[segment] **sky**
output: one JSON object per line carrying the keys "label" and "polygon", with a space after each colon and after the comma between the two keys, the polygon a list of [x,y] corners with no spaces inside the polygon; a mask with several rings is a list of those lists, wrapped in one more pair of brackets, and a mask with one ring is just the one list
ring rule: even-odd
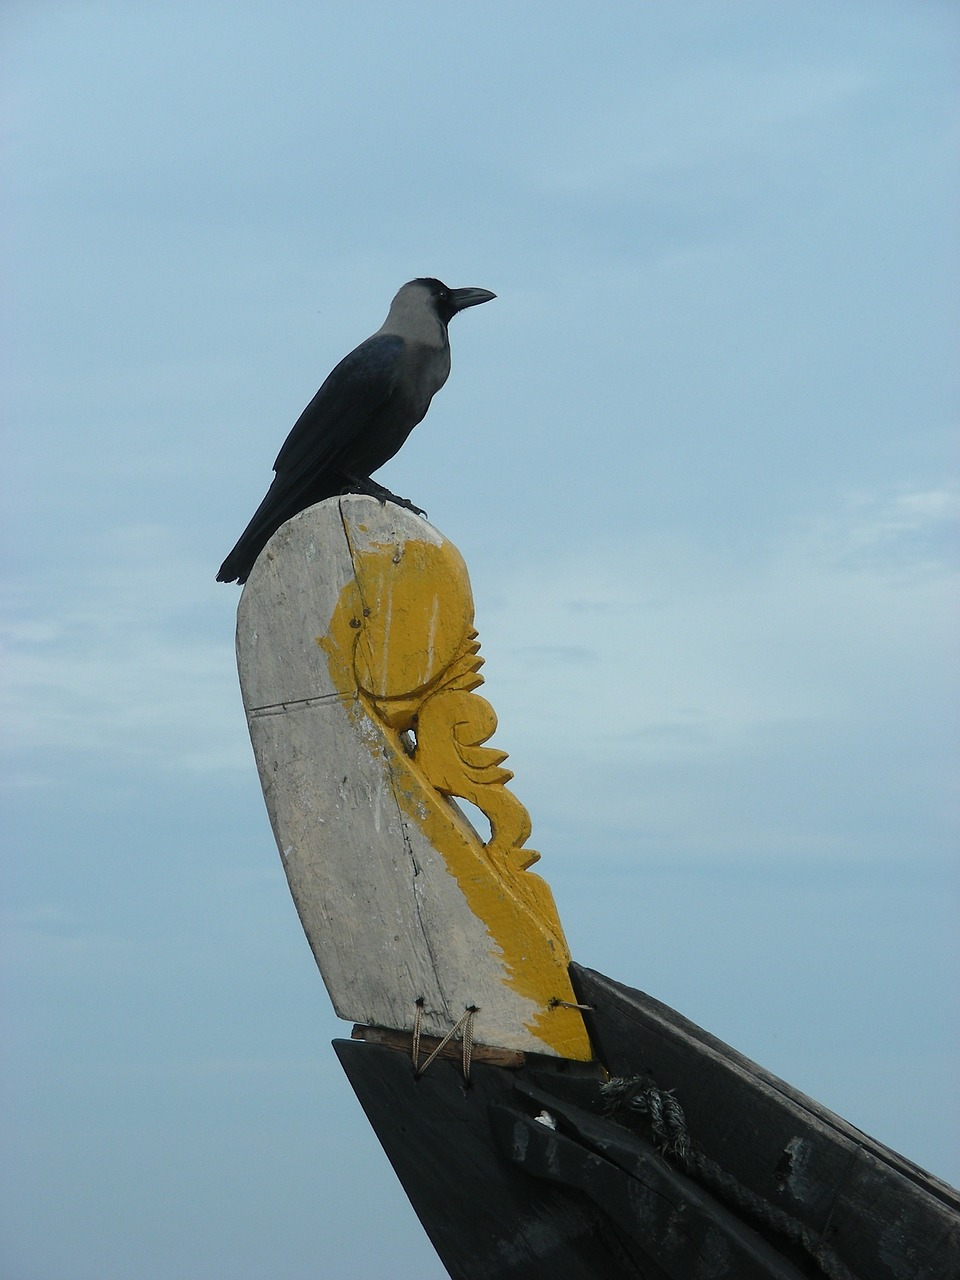
{"label": "sky", "polygon": [[291,902],[266,816],[239,698],[232,646],[238,591],[213,580],[264,491],[282,438],[332,365],[381,324],[395,289],[419,274],[495,290],[498,300],[454,319],[452,378],[381,481],[421,505],[470,566],[487,682],[499,729],[575,959],[658,998],[936,1175],[960,1182],[958,999],[957,361],[957,7],[928,0],[716,0],[712,3],[294,3],[7,0],[0,11],[4,194],[3,789],[0,1273],[13,1280],[293,1280],[444,1275],[338,1066],[329,1042],[350,1032],[333,1014]]}

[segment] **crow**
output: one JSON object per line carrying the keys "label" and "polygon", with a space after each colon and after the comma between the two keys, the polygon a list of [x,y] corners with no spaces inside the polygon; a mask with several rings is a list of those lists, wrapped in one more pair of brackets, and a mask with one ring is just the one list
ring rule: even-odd
{"label": "crow", "polygon": [[415,426],[423,419],[436,392],[444,385],[450,372],[449,321],[460,311],[493,299],[496,295],[484,289],[470,287],[451,289],[435,278],[418,278],[402,286],[393,300],[383,326],[335,366],[291,430],[276,459],[274,479],[264,499],[218,572],[217,581],[244,583],[266,542],[283,523],[313,504],[344,492],[360,492],[398,503],[422,515],[420,509],[371,480],[370,475],[395,455]]}

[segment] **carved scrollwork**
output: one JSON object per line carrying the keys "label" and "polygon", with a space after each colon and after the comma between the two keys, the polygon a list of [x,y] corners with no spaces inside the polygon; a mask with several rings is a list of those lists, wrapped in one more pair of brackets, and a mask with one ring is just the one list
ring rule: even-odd
{"label": "carved scrollwork", "polygon": [[506,785],[514,775],[502,765],[508,753],[485,745],[497,727],[497,717],[490,703],[473,691],[483,682],[477,633],[473,626],[473,602],[466,571],[458,552],[447,542],[404,543],[403,547],[377,543],[353,553],[355,579],[345,590],[338,613],[322,646],[341,667],[344,682],[354,685],[378,719],[396,733],[413,735],[412,762],[428,784],[443,796],[463,799],[476,806],[490,822],[490,837],[482,847],[497,869],[522,872],[539,859],[539,853],[522,848],[532,831],[528,811]]}
{"label": "carved scrollwork", "polygon": [[459,797],[477,806],[490,822],[491,838],[485,845],[486,854],[498,865],[510,864],[517,870],[525,870],[540,858],[538,852],[521,849],[532,831],[528,811],[505,784],[513,778],[512,770],[502,768],[507,752],[481,745],[492,736],[497,726],[497,716],[489,702],[475,693],[446,688],[428,697],[419,710],[417,721],[417,744],[414,758],[435,788],[444,795]]}

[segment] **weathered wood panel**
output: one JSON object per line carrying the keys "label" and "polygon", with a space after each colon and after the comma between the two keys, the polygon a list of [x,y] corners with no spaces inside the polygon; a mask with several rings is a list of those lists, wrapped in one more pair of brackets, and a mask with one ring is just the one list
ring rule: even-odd
{"label": "weathered wood panel", "polygon": [[[469,580],[458,552],[431,526],[405,509],[350,495],[318,504],[282,526],[262,553],[243,592],[238,613],[237,650],[243,698],[266,803],[296,907],[335,1008],[347,1020],[398,1029],[412,1029],[420,1000],[423,1032],[442,1036],[473,1007],[473,1039],[504,1048],[588,1059],[592,1053],[566,971],[569,955],[548,886],[527,867],[539,856],[523,847],[530,828],[525,809],[507,788],[503,752],[483,745],[497,723],[491,707],[473,692],[481,680]],[[490,840],[481,839],[452,797],[469,798],[490,818]]]}

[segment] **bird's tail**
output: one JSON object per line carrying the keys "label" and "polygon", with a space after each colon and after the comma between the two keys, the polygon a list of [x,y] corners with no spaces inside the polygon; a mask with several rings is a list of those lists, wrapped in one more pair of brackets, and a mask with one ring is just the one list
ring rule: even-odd
{"label": "bird's tail", "polygon": [[289,476],[275,478],[263,500],[235,545],[222,564],[217,575],[217,581],[245,583],[258,557],[273,534],[283,524],[304,509],[339,492],[342,486],[328,479],[326,483],[300,481],[297,485],[292,484]]}
{"label": "bird's tail", "polygon": [[217,574],[217,581],[227,583],[234,582],[244,584],[265,542],[259,546],[252,548],[243,535],[224,561]]}
{"label": "bird's tail", "polygon": [[295,504],[278,502],[276,479],[235,545],[222,564],[217,575],[217,582],[230,582],[245,583],[259,555],[274,532],[299,509]]}

